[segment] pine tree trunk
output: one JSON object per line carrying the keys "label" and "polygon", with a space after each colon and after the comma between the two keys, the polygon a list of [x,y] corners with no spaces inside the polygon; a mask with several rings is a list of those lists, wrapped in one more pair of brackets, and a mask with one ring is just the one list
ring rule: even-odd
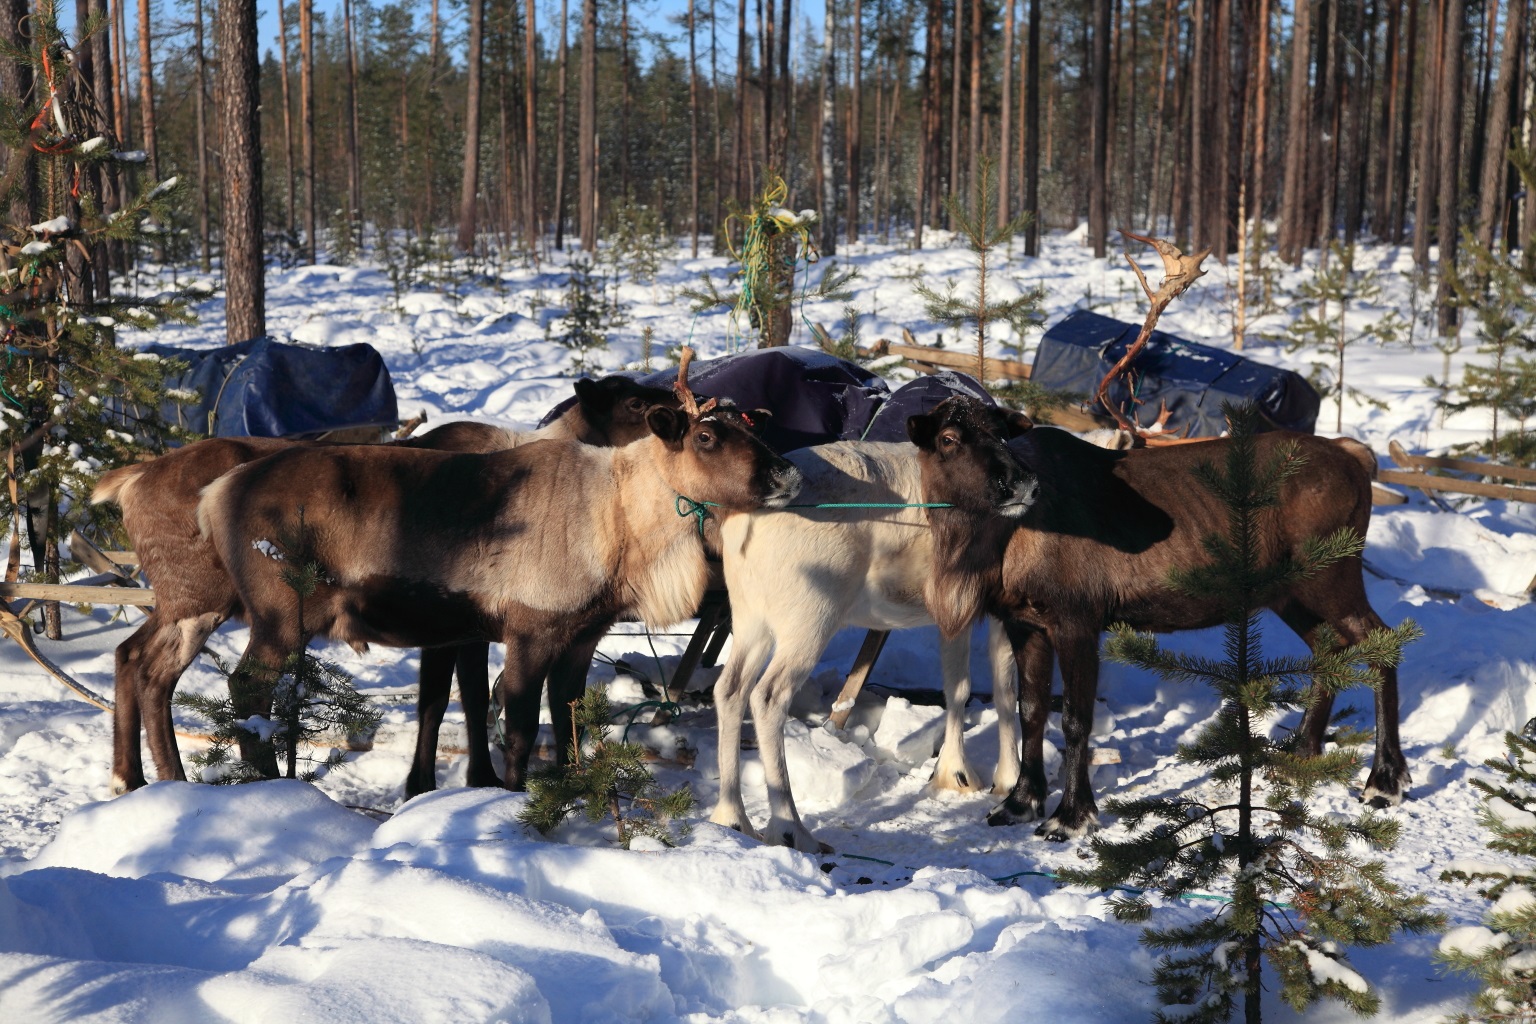
{"label": "pine tree trunk", "polygon": [[1025,238],[1025,255],[1032,257],[1039,256],[1040,227],[1039,192],[1040,113],[1041,66],[1040,53],[1041,0],[1029,0],[1026,79],[1028,90],[1024,113],[1025,121],[1024,209],[1031,215]]}
{"label": "pine tree trunk", "polygon": [[194,94],[198,171],[200,267],[205,274],[211,271],[209,212],[211,182],[209,176],[207,130],[205,103],[206,64],[202,0],[194,0],[194,36],[196,79]]}
{"label": "pine tree trunk", "polygon": [[820,86],[820,140],[817,179],[820,190],[820,244],[825,255],[834,255],[836,244],[836,184],[833,154],[835,139],[835,38],[836,12],[834,0],[826,0]]}
{"label": "pine tree trunk", "polygon": [[[951,101],[949,131],[949,178],[947,182],[947,192],[958,199],[960,191],[961,90],[965,0],[955,0],[952,36],[951,87]],[[946,225],[951,230],[955,230],[957,226],[951,213],[946,219]],[[981,0],[971,0],[973,4]]]}
{"label": "pine tree trunk", "polygon": [[781,166],[786,172],[790,164],[789,149],[790,125],[794,110],[793,100],[795,81],[790,71],[790,56],[792,0],[783,0],[778,46],[779,68],[777,78],[781,92],[781,97],[776,149]]}
{"label": "pine tree trunk", "polygon": [[1170,55],[1177,47],[1177,0],[1165,0],[1164,15],[1156,101],[1150,162],[1151,176],[1147,206],[1147,217],[1151,230],[1159,231],[1158,220],[1165,191],[1169,191],[1162,167],[1168,73],[1170,64]]}
{"label": "pine tree trunk", "polygon": [[150,21],[150,0],[138,0],[138,34],[140,73],[140,95],[141,117],[144,145],[147,152],[151,177],[156,181],[160,181],[156,127]]}
{"label": "pine tree trunk", "polygon": [[[285,2],[277,2],[280,36],[279,43],[281,91],[283,107],[286,228],[291,235],[295,228],[295,177],[293,155],[292,108],[290,90],[288,47],[286,28]],[[198,0],[200,12],[202,0]]]}
{"label": "pine tree trunk", "polygon": [[713,183],[711,207],[712,211],[711,226],[712,249],[717,255],[720,251],[724,175],[723,152],[723,135],[720,112],[720,92],[718,72],[718,24],[715,0],[710,0],[709,20],[710,24],[711,98],[712,173]]}
{"label": "pine tree trunk", "polygon": [[539,196],[537,109],[537,29],[535,0],[526,0],[526,22],[524,27],[525,59],[524,113],[525,117],[524,167],[525,227],[529,252],[537,256],[544,226],[538,213],[540,209]]}
{"label": "pine tree trunk", "polygon": [[630,129],[631,119],[631,63],[629,43],[629,0],[621,0],[620,37],[620,76],[621,98],[620,149],[619,155],[620,173],[620,195],[626,200],[632,197],[632,187],[630,171],[631,137]]}
{"label": "pine tree trunk", "polygon": [[748,69],[747,0],[738,0],[737,58],[734,97],[734,130],[732,150],[733,173],[732,180],[732,193],[738,204],[746,204],[746,152],[748,144],[746,101]]}
{"label": "pine tree trunk", "polygon": [[932,196],[936,193],[939,162],[939,105],[941,101],[942,18],[943,10],[942,0],[926,0],[926,33],[921,97],[922,111],[922,141],[914,222],[914,246],[922,248],[924,228],[931,218],[933,207]]}
{"label": "pine tree trunk", "polygon": [[578,152],[579,204],[578,222],[582,249],[589,253],[595,252],[597,241],[597,151],[596,128],[596,0],[583,0],[583,19],[578,108]]}
{"label": "pine tree trunk", "polygon": [[972,0],[970,10],[971,14],[969,63],[970,67],[969,89],[970,93],[967,158],[969,208],[974,216],[979,216],[981,181],[980,169],[982,125],[981,90],[982,30],[982,0]]}
{"label": "pine tree trunk", "polygon": [[[1255,28],[1257,36],[1257,63],[1254,93],[1252,184],[1245,192],[1245,216],[1252,219],[1252,247],[1254,276],[1259,277],[1261,262],[1266,246],[1264,240],[1264,197],[1265,193],[1268,129],[1269,52],[1271,0],[1260,0],[1258,18]],[[1239,224],[1239,230],[1247,233],[1247,224]]]}
{"label": "pine tree trunk", "polygon": [[691,256],[697,259],[699,248],[700,223],[699,120],[699,87],[697,70],[695,0],[688,0],[687,21],[689,52],[690,166],[690,200]]}
{"label": "pine tree trunk", "polygon": [[[10,223],[28,225],[39,222],[38,185],[35,161],[25,157],[11,146],[0,146],[0,173],[6,180],[15,179],[15,188],[5,212]],[[10,49],[24,53],[30,52],[32,44],[32,21],[28,16],[28,0],[0,0],[0,40]],[[5,58],[0,60],[0,94],[20,103],[23,109],[30,109],[33,101],[34,71],[30,63]],[[22,166],[18,169],[13,163],[22,159]]]}
{"label": "pine tree trunk", "polygon": [[1312,0],[1297,0],[1293,24],[1290,78],[1288,92],[1285,143],[1284,177],[1280,223],[1280,258],[1293,265],[1299,265],[1304,245],[1302,224],[1307,166],[1307,140],[1309,131],[1308,72],[1311,47]]}
{"label": "pine tree trunk", "polygon": [[847,149],[846,159],[847,167],[847,240],[850,244],[858,240],[860,233],[860,204],[862,145],[862,53],[864,44],[862,30],[862,0],[853,0],[852,27],[849,54],[851,60],[849,109],[846,127]]}
{"label": "pine tree trunk", "polygon": [[561,0],[560,33],[558,56],[558,72],[555,187],[554,206],[555,216],[555,249],[563,251],[564,244],[566,183],[568,62],[568,0]]}
{"label": "pine tree trunk", "polygon": [[1450,338],[1455,332],[1460,318],[1451,283],[1455,275],[1459,237],[1460,168],[1463,86],[1463,0],[1446,0],[1442,50],[1444,57],[1439,134],[1439,286],[1437,300],[1439,307],[1438,325],[1441,336]]}
{"label": "pine tree trunk", "polygon": [[1439,140],[1438,123],[1442,103],[1444,56],[1442,44],[1446,0],[1435,0],[1431,12],[1431,22],[1426,51],[1425,86],[1418,136],[1418,184],[1414,214],[1414,234],[1413,253],[1415,266],[1426,273],[1429,269],[1429,247],[1439,164],[1437,157]]}
{"label": "pine tree trunk", "polygon": [[1107,220],[1108,216],[1107,165],[1109,114],[1109,69],[1111,8],[1114,0],[1095,0],[1092,76],[1092,144],[1088,236],[1095,258],[1103,259],[1107,252]]}
{"label": "pine tree trunk", "polygon": [[[115,58],[112,65],[112,87],[115,99],[113,118],[114,133],[119,143],[126,143],[129,131],[129,113],[127,75],[128,67],[124,6],[126,0],[110,0],[109,11],[109,33]],[[26,4],[20,5],[24,11]]]}
{"label": "pine tree trunk", "polygon": [[762,166],[765,172],[783,169],[776,166],[772,143],[772,135],[774,96],[774,58],[773,40],[775,32],[775,15],[774,0],[767,0],[766,11],[762,0],[757,0],[757,13],[759,25],[759,67],[761,91],[761,121],[759,128]]}
{"label": "pine tree trunk", "polygon": [[[1483,247],[1492,248],[1496,226],[1502,218],[1506,192],[1507,151],[1511,148],[1510,130],[1512,109],[1517,99],[1515,85],[1518,80],[1527,4],[1527,0],[1511,0],[1507,13],[1504,39],[1501,50],[1498,76],[1489,116],[1488,143],[1490,151],[1485,157],[1479,194],[1478,237]],[[1513,248],[1512,240],[1506,239],[1506,248]]]}
{"label": "pine tree trunk", "polygon": [[349,205],[347,220],[349,234],[357,232],[356,242],[360,250],[363,214],[362,203],[362,162],[360,152],[360,118],[358,104],[358,66],[354,39],[351,0],[343,0],[345,58],[347,62],[347,88],[346,92],[347,114],[346,136],[348,161]]}
{"label": "pine tree trunk", "polygon": [[219,83],[219,112],[223,207],[223,266],[225,274],[227,339],[230,344],[265,335],[259,58],[256,35],[256,0],[222,0],[218,19]]}
{"label": "pine tree trunk", "polygon": [[308,262],[313,265],[317,259],[317,215],[315,113],[313,22],[313,0],[299,0],[301,62],[300,77],[300,107],[301,141],[305,187],[305,245]]}
{"label": "pine tree trunk", "polygon": [[1138,34],[1137,21],[1138,9],[1136,0],[1129,0],[1129,59],[1125,69],[1129,82],[1124,94],[1126,98],[1126,114],[1125,121],[1127,133],[1126,158],[1124,162],[1126,187],[1123,224],[1128,227],[1134,223],[1136,204],[1136,193],[1137,169],[1139,162],[1137,150],[1137,126],[1140,120],[1137,110],[1139,91],[1137,87],[1137,44]]}
{"label": "pine tree trunk", "polygon": [[1419,3],[1415,0],[1408,0],[1408,21],[1404,54],[1401,109],[1397,116],[1398,144],[1392,155],[1398,166],[1394,175],[1395,189],[1392,199],[1392,211],[1391,238],[1394,244],[1402,244],[1405,228],[1410,167],[1413,137],[1412,126],[1418,45],[1418,19]]}
{"label": "pine tree trunk", "polygon": [[460,251],[471,254],[475,248],[477,229],[477,199],[479,179],[479,167],[484,7],[484,0],[468,0],[470,22],[468,43],[464,146],[457,242]]}
{"label": "pine tree trunk", "polygon": [[999,132],[998,191],[996,224],[1000,228],[1006,225],[1010,218],[1012,131],[1012,86],[1014,59],[1015,0],[1004,0],[1005,4],[1001,91],[1001,108]]}
{"label": "pine tree trunk", "polygon": [[1380,218],[1377,233],[1381,238],[1392,239],[1394,221],[1393,200],[1395,195],[1397,170],[1395,154],[1399,143],[1398,121],[1401,104],[1400,60],[1401,42],[1401,17],[1403,0],[1389,0],[1384,60],[1386,84],[1382,107],[1382,123],[1379,170],[1376,177],[1377,193],[1375,203],[1376,217]]}

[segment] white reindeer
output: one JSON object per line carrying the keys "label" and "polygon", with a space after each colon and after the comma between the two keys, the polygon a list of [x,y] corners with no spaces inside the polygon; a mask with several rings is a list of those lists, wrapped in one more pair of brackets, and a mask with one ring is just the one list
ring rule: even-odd
{"label": "white reindeer", "polygon": [[[930,528],[922,508],[888,509],[799,509],[732,516],[721,525],[721,546],[732,611],[733,649],[715,689],[719,728],[720,797],[710,820],[755,836],[740,792],[740,740],[745,702],[750,699],[768,791],[770,819],[761,837],[808,853],[823,849],[801,822],[791,794],[782,733],[792,696],[810,674],[832,636],[844,626],[886,630],[931,625],[922,594],[933,564]],[[922,501],[917,449],[906,443],[842,442],[791,452],[787,457],[802,473],[803,485],[796,504],[845,503],[914,503]],[[964,707],[970,693],[968,632],[939,645],[947,715],[944,737],[931,788],[967,791],[981,788],[963,750]],[[990,649],[1001,746],[992,788],[1007,793],[1019,775],[1020,730],[1012,652],[999,624],[992,621]]]}

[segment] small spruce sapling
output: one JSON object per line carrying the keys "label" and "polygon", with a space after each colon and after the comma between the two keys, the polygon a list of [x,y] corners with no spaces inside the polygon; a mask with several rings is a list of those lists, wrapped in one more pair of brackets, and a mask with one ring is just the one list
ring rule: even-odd
{"label": "small spruce sapling", "polygon": [[565,330],[555,339],[574,352],[574,370],[578,375],[592,369],[592,353],[607,347],[608,331],[624,322],[622,307],[606,298],[606,291],[589,258],[578,256],[571,260],[566,296],[566,309],[562,322]]}
{"label": "small spruce sapling", "polygon": [[608,734],[612,708],[605,688],[595,686],[572,704],[574,734],[566,765],[545,767],[534,772],[529,779],[529,798],[519,820],[547,835],[579,807],[594,824],[612,816],[620,844],[627,849],[636,836],[648,836],[670,846],[690,830],[684,818],[693,807],[693,796],[687,786],[664,793],[644,762],[644,749],[637,744],[612,740]]}
{"label": "small spruce sapling", "polygon": [[[358,738],[371,738],[383,717],[367,696],[356,691],[349,674],[338,665],[312,654],[307,648],[308,633],[304,623],[304,603],[327,578],[322,565],[313,557],[301,506],[297,534],[281,538],[270,554],[284,563],[279,576],[296,594],[301,647],[290,655],[272,684],[272,717],[237,718],[235,696],[240,688],[259,685],[258,673],[231,672],[215,657],[219,670],[228,678],[231,696],[217,698],[194,694],[176,694],[175,703],[207,718],[214,725],[212,746],[190,758],[201,781],[225,784],[249,782],[271,777],[269,761],[283,760],[285,777],[311,781],[346,764],[344,752],[333,746],[321,760],[302,752],[327,738],[341,737],[349,743]],[[255,735],[260,753],[254,763],[233,757],[230,749],[242,739]],[[310,766],[300,773],[300,760]]]}
{"label": "small spruce sapling", "polygon": [[1007,301],[995,301],[988,297],[989,257],[993,249],[1009,240],[1027,226],[1030,214],[1025,213],[1002,225],[996,223],[993,169],[989,160],[982,160],[981,206],[974,210],[965,206],[956,194],[946,195],[944,202],[957,230],[976,259],[976,289],[970,298],[960,299],[952,282],[943,294],[922,281],[914,281],[914,288],[923,300],[928,317],[939,324],[959,330],[968,325],[974,328],[976,347],[976,379],[986,386],[987,328],[990,323],[1001,322],[1021,337],[1028,328],[1042,323],[1043,288],[1027,289]]}
{"label": "small spruce sapling", "polygon": [[1437,959],[1454,970],[1474,977],[1482,986],[1473,998],[1471,1012],[1462,1012],[1451,1018],[1451,1024],[1470,1024],[1474,1021],[1520,1022],[1536,1024],[1536,741],[1508,732],[1505,738],[1507,757],[1484,762],[1501,778],[1494,781],[1475,777],[1470,782],[1486,797],[1478,821],[1493,834],[1488,848],[1523,859],[1512,866],[1480,863],[1454,864],[1440,876],[1445,881],[1461,881],[1474,886],[1492,904],[1480,925],[1458,927],[1447,932],[1441,941]]}
{"label": "small spruce sapling", "polygon": [[1355,246],[1331,242],[1314,275],[1297,290],[1308,310],[1290,326],[1291,341],[1287,350],[1309,349],[1322,358],[1313,364],[1311,380],[1323,397],[1333,396],[1336,401],[1336,433],[1342,432],[1342,406],[1346,395],[1381,408],[1384,403],[1346,383],[1346,354],[1349,347],[1365,340],[1386,344],[1399,340],[1408,326],[1393,309],[1378,317],[1350,324],[1349,313],[1351,304],[1372,303],[1380,298],[1381,290],[1373,274],[1355,271]]}
{"label": "small spruce sapling", "polygon": [[[1280,996],[1299,1011],[1321,996],[1338,998],[1359,1014],[1373,1014],[1380,1000],[1344,957],[1344,947],[1382,945],[1398,930],[1425,931],[1440,926],[1422,895],[1407,896],[1378,861],[1362,861],[1348,849],[1353,841],[1389,850],[1398,837],[1398,822],[1369,811],[1352,820],[1312,812],[1305,803],[1323,783],[1347,784],[1361,764],[1354,749],[1342,747],[1313,757],[1297,752],[1295,735],[1276,741],[1262,726],[1274,716],[1306,707],[1313,682],[1327,692],[1376,683],[1375,671],[1361,666],[1395,663],[1403,645],[1420,635],[1413,622],[1374,632],[1358,645],[1345,647],[1325,635],[1309,658],[1264,658],[1257,614],[1271,594],[1361,550],[1363,542],[1346,529],[1311,541],[1301,559],[1263,568],[1259,556],[1267,518],[1276,514],[1281,484],[1303,468],[1294,446],[1283,446],[1268,463],[1259,464],[1254,444],[1257,415],[1251,407],[1226,407],[1233,434],[1224,465],[1201,464],[1198,481],[1222,499],[1229,532],[1205,538],[1210,563],[1171,574],[1170,584],[1183,593],[1220,597],[1228,611],[1224,661],[1167,651],[1150,635],[1114,626],[1106,655],[1174,681],[1209,683],[1221,698],[1221,709],[1191,744],[1180,746],[1179,760],[1209,769],[1213,781],[1232,795],[1219,803],[1179,796],[1111,800],[1107,806],[1129,830],[1127,838],[1094,837],[1092,867],[1062,872],[1064,880],[1105,889],[1133,885],[1156,890],[1170,899],[1194,889],[1229,886],[1232,900],[1218,914],[1187,927],[1147,928],[1142,942],[1163,954],[1152,978],[1166,1008],[1157,1021],[1217,1022],[1228,1020],[1240,998],[1248,1024],[1259,1022],[1263,959],[1267,957],[1280,980]],[[1110,906],[1120,920],[1145,923],[1152,909],[1145,895],[1116,896]]]}
{"label": "small spruce sapling", "polygon": [[[1466,232],[1463,238],[1467,269],[1452,276],[1451,283],[1458,305],[1477,314],[1477,354],[1492,358],[1489,363],[1466,365],[1459,388],[1460,400],[1445,399],[1442,404],[1447,411],[1458,412],[1474,408],[1489,410],[1491,417],[1490,436],[1484,450],[1490,458],[1529,462],[1536,458],[1536,446],[1525,432],[1525,423],[1536,410],[1536,295],[1514,256],[1501,244],[1491,251]],[[1512,437],[1500,435],[1500,413],[1518,420],[1521,429]]]}

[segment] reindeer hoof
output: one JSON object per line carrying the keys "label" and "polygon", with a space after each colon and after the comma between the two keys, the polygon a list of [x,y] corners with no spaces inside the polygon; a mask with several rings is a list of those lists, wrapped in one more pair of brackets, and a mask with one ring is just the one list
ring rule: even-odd
{"label": "reindeer hoof", "polygon": [[772,823],[765,831],[765,836],[772,837],[767,840],[773,845],[782,845],[806,854],[829,854],[835,852],[832,847],[817,840],[802,825],[785,823]]}
{"label": "reindeer hoof", "polygon": [[1088,836],[1100,827],[1096,814],[1090,812],[1076,824],[1071,824],[1055,815],[1036,828],[1035,835],[1053,842],[1063,842]]}
{"label": "reindeer hoof", "polygon": [[136,789],[141,788],[145,784],[142,780],[135,783],[129,781],[121,776],[113,774],[111,784],[111,795],[115,797],[123,795]]}
{"label": "reindeer hoof", "polygon": [[728,828],[741,834],[761,842],[763,838],[750,823],[744,813],[738,813],[729,809],[723,810],[717,809],[712,815],[710,819],[712,823]]}
{"label": "reindeer hoof", "polygon": [[1400,805],[1405,798],[1411,785],[1411,780],[1405,770],[1395,773],[1388,771],[1373,770],[1360,795],[1361,802],[1374,809],[1382,809]]}
{"label": "reindeer hoof", "polygon": [[1024,801],[1016,802],[1010,798],[997,806],[988,815],[987,824],[994,827],[1024,824],[1038,820],[1043,815],[1043,808],[1035,801]]}
{"label": "reindeer hoof", "polygon": [[942,767],[936,768],[927,788],[932,792],[947,791],[965,793],[976,792],[981,788],[976,782],[977,774],[966,765],[956,769],[948,769]]}

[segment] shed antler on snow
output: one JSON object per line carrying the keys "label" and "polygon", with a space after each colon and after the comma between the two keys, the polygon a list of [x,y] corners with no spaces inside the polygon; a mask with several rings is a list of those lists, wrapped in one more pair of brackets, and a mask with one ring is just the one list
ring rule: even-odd
{"label": "shed antler on snow", "polygon": [[687,372],[695,353],[691,346],[684,346],[680,353],[677,379],[673,387],[683,410],[689,417],[695,419],[715,408],[718,403],[718,398],[710,398],[701,407],[698,403],[696,397],[687,384]]}
{"label": "shed antler on snow", "polygon": [[[1144,348],[1162,313],[1172,301],[1181,295],[1205,272],[1200,266],[1211,251],[1208,247],[1193,255],[1186,255],[1174,244],[1158,239],[1137,235],[1122,229],[1124,238],[1152,245],[1164,262],[1165,276],[1155,291],[1151,288],[1145,275],[1128,251],[1125,255],[1151,304],[1137,338],[1100,382],[1095,394],[1095,403],[1100,404],[1113,416],[1120,428],[1131,433],[1138,446],[1144,446],[1149,436],[1109,400],[1107,393],[1114,380],[1126,374],[1131,364]],[[1158,419],[1158,427],[1166,423],[1168,413],[1165,406]]]}

